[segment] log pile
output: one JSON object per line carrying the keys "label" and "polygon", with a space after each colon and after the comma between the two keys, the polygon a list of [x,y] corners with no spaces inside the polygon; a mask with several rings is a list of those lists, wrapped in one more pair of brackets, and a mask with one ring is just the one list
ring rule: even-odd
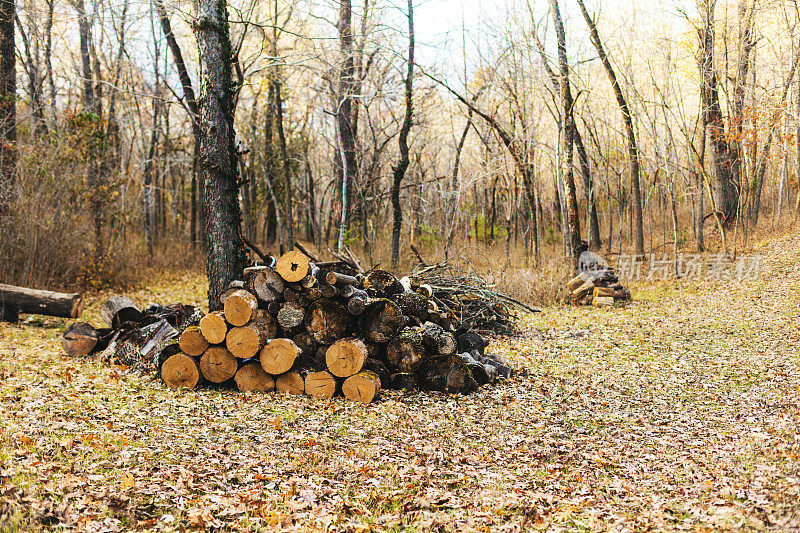
{"label": "log pile", "polygon": [[622,286],[615,271],[611,267],[595,272],[582,272],[567,283],[566,287],[572,304],[577,305],[600,307],[613,307],[616,302],[622,302],[631,300],[630,291]]}
{"label": "log pile", "polygon": [[432,286],[405,278],[401,281],[386,270],[361,271],[359,265],[342,261],[313,263],[301,252],[291,251],[270,264],[245,268],[243,280],[232,281],[221,297],[222,309],[203,315],[188,306],[138,311],[126,297],[114,297],[105,304],[102,315],[109,327],[98,331],[83,323],[72,324],[61,341],[68,354],[79,355],[101,351],[106,359],[130,366],[138,364],[154,368],[168,387],[195,389],[205,385],[235,387],[242,391],[271,391],[325,398],[341,395],[350,400],[369,403],[384,389],[426,390],[465,394],[495,380],[511,377],[511,370],[503,358],[485,353],[486,341],[454,309],[461,309],[438,299]]}

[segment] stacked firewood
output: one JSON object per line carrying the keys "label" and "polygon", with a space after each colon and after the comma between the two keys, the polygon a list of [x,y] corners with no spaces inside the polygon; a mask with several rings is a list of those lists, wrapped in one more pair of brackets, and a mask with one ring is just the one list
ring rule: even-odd
{"label": "stacked firewood", "polygon": [[[364,273],[357,264],[345,262],[313,263],[301,252],[291,251],[268,264],[245,269],[243,280],[233,281],[221,297],[222,309],[203,315],[186,311],[165,329],[166,317],[149,320],[147,334],[124,334],[105,342],[123,324],[135,324],[139,318],[125,301],[103,305],[110,318],[110,329],[94,331],[107,357],[130,366],[140,360],[152,365],[169,387],[194,389],[206,384],[232,385],[243,391],[266,390],[328,398],[340,394],[349,399],[369,403],[384,389],[430,390],[457,393],[473,392],[481,385],[511,376],[511,370],[501,357],[485,353],[486,341],[445,306],[437,303],[432,287],[376,269]],[[78,328],[73,327],[64,334],[74,339]],[[151,336],[161,323],[163,331],[155,337]]]}
{"label": "stacked firewood", "polygon": [[567,283],[566,287],[569,293],[571,302],[575,305],[591,305],[595,307],[613,307],[615,302],[631,300],[630,291],[622,286],[615,271],[611,267],[595,272],[582,272]]}

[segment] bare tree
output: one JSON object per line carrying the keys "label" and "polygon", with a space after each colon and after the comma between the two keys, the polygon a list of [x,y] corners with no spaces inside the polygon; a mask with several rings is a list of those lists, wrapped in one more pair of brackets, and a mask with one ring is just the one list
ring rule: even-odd
{"label": "bare tree", "polygon": [[341,252],[344,242],[344,236],[349,224],[351,193],[358,169],[357,165],[355,137],[357,133],[354,121],[353,98],[355,91],[355,61],[353,47],[352,20],[352,9],[350,0],[340,0],[339,19],[337,25],[339,36],[342,61],[340,72],[338,92],[338,106],[336,111],[342,166],[341,203],[341,214],[337,250]]}
{"label": "bare tree", "polygon": [[415,37],[414,32],[413,5],[412,0],[407,0],[408,11],[407,15],[408,19],[409,43],[407,69],[407,75],[405,81],[405,116],[399,134],[398,141],[400,156],[399,160],[394,169],[391,195],[393,215],[392,240],[392,268],[397,270],[399,259],[399,244],[402,226],[402,210],[400,202],[400,187],[409,164],[409,158],[408,135],[411,127],[412,119],[414,60]]}
{"label": "bare tree", "polygon": [[15,45],[15,21],[16,11],[15,0],[0,0],[0,217],[7,215],[14,198],[14,193],[16,182],[17,151],[16,146],[17,137],[16,126],[16,68]]}

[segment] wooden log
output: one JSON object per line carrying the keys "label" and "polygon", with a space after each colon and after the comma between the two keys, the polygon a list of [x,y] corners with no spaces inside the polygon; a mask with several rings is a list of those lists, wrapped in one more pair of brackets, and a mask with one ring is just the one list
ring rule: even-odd
{"label": "wooden log", "polygon": [[590,293],[594,289],[595,285],[592,280],[587,280],[579,287],[572,291],[573,296],[577,298],[581,298]]}
{"label": "wooden log", "polygon": [[288,286],[283,293],[283,299],[288,302],[293,302],[297,301],[300,297],[300,293],[296,290]]}
{"label": "wooden log", "polygon": [[228,330],[228,324],[222,311],[214,311],[202,318],[199,324],[200,331],[206,340],[211,344],[219,344],[225,341]]}
{"label": "wooden log", "polygon": [[180,336],[179,341],[179,345],[181,349],[186,355],[193,356],[201,356],[205,350],[209,347],[209,343],[202,333],[199,326],[188,326]]}
{"label": "wooden log", "polygon": [[325,284],[319,286],[320,291],[323,298],[329,299],[339,295],[339,289],[334,286]]}
{"label": "wooden log", "polygon": [[222,292],[220,296],[220,302],[223,306],[228,297],[240,289],[245,289],[245,283],[240,280],[232,280],[229,284],[225,291]]}
{"label": "wooden log", "polygon": [[268,302],[277,301],[282,294],[285,287],[283,278],[279,275],[275,269],[264,266],[262,267],[252,267],[245,270],[245,288],[257,296],[258,299],[264,302]]}
{"label": "wooden log", "polygon": [[306,289],[303,294],[310,301],[315,301],[321,299],[323,296],[320,288],[316,287],[311,287],[313,288]]}
{"label": "wooden log", "polygon": [[126,296],[114,295],[103,303],[100,310],[101,317],[111,329],[118,329],[121,324],[128,322],[140,323],[143,319],[143,315],[130,298]]}
{"label": "wooden log", "polygon": [[283,374],[291,369],[295,361],[302,353],[300,349],[291,339],[280,338],[269,341],[262,349],[260,353],[260,361],[263,369],[268,373],[274,375]]}
{"label": "wooden log", "polygon": [[85,322],[74,322],[68,326],[62,335],[61,342],[62,347],[67,354],[72,357],[79,357],[88,355],[93,351],[98,342],[100,336],[97,330],[92,326]]}
{"label": "wooden log", "polygon": [[342,337],[350,330],[351,324],[350,317],[346,309],[340,303],[327,299],[320,299],[311,304],[305,314],[304,323],[307,332],[311,334],[318,343],[325,344],[330,344]]}
{"label": "wooden log", "polygon": [[325,275],[325,283],[338,287],[351,286],[357,287],[359,284],[358,280],[356,277],[332,271],[328,271]]}
{"label": "wooden log", "polygon": [[367,370],[376,373],[381,380],[382,388],[388,388],[391,381],[391,372],[387,366],[382,362],[373,358],[368,358],[363,365],[362,370]]}
{"label": "wooden log", "polygon": [[403,372],[414,372],[420,365],[425,356],[425,351],[422,337],[418,331],[412,328],[403,328],[388,344],[386,352],[386,361],[393,367]]}
{"label": "wooden log", "polygon": [[300,395],[304,394],[305,388],[304,380],[298,371],[288,371],[276,377],[276,388],[278,392],[283,394]]}
{"label": "wooden log", "polygon": [[446,331],[440,326],[429,322],[425,322],[421,331],[421,336],[423,344],[434,354],[439,355],[449,355],[455,353],[457,346],[457,341],[453,334]]}
{"label": "wooden log", "polygon": [[414,391],[419,389],[419,382],[416,374],[410,373],[396,373],[391,375],[391,380],[388,388],[399,390],[405,390]]}
{"label": "wooden log", "polygon": [[305,394],[316,398],[325,399],[334,397],[336,389],[336,381],[333,375],[329,371],[321,370],[323,371],[310,372],[305,376],[304,383],[304,388]]}
{"label": "wooden log", "polygon": [[589,273],[585,272],[581,272],[581,273],[570,280],[566,285],[567,289],[571,292],[578,288],[584,283],[592,279],[592,277]]}
{"label": "wooden log", "polygon": [[260,363],[255,361],[243,364],[237,371],[234,378],[238,389],[243,392],[252,391],[267,391],[276,389],[275,379],[264,371]]}
{"label": "wooden log", "polygon": [[288,282],[296,282],[301,280],[310,273],[309,258],[299,251],[291,250],[280,257],[276,265],[276,270],[283,279]]}
{"label": "wooden log", "polygon": [[346,398],[352,401],[359,401],[365,404],[371,403],[376,397],[381,389],[381,382],[379,377],[374,372],[368,371],[362,371],[347,378],[342,385],[342,392]]}
{"label": "wooden log", "polygon": [[347,302],[347,308],[349,313],[355,316],[361,315],[365,310],[368,304],[369,300],[366,292],[359,289],[354,289]]}
{"label": "wooden log", "polygon": [[613,297],[614,293],[614,289],[607,287],[595,287],[593,291],[593,298],[602,297]]}
{"label": "wooden log", "polygon": [[233,378],[238,369],[237,359],[225,347],[217,346],[210,346],[203,354],[200,359],[200,370],[203,376],[209,381],[213,383],[221,383]]}
{"label": "wooden log", "polygon": [[311,272],[301,280],[297,283],[304,289],[310,289],[315,287],[318,285],[318,281],[316,277],[313,273],[316,268],[312,263],[311,268]]}
{"label": "wooden log", "polygon": [[418,372],[420,388],[424,390],[430,390],[453,393],[465,393],[475,391],[478,386],[465,362],[460,357],[453,355],[449,355],[426,359]]}
{"label": "wooden log", "polygon": [[406,322],[406,320],[397,304],[387,299],[378,299],[371,302],[360,316],[359,319],[360,330],[365,339],[374,342],[384,343],[389,341]]}
{"label": "wooden log", "polygon": [[178,353],[167,358],[161,366],[160,375],[165,384],[169,387],[175,389],[181,388],[194,389],[202,382],[202,377],[199,363],[197,358],[183,353]]}
{"label": "wooden log", "polygon": [[592,301],[592,305],[595,307],[613,307],[614,303],[614,299],[613,296],[595,296]]}
{"label": "wooden log", "polygon": [[381,297],[389,297],[404,292],[404,288],[398,279],[392,274],[386,270],[375,269],[368,273],[364,278],[363,287],[370,295]]}
{"label": "wooden log", "polygon": [[268,322],[264,320],[252,320],[244,326],[231,328],[227,333],[225,341],[227,349],[238,359],[248,359],[257,355],[259,351],[270,339],[275,337],[277,330],[273,317],[273,322]]}
{"label": "wooden log", "polygon": [[293,341],[300,349],[303,356],[314,357],[318,344],[312,335],[307,332],[301,332],[292,337]]}
{"label": "wooden log", "polygon": [[457,337],[457,349],[458,353],[468,353],[473,354],[474,351],[479,354],[483,354],[488,344],[486,340],[480,335],[472,331],[468,331],[461,334]]}
{"label": "wooden log", "polygon": [[431,286],[427,284],[420,284],[416,289],[418,293],[422,296],[427,299],[431,299],[433,296],[433,290]]}
{"label": "wooden log", "polygon": [[275,316],[276,316],[278,312],[279,312],[282,305],[280,302],[276,301],[272,302],[267,303],[267,311],[271,314]]}
{"label": "wooden log", "polygon": [[4,321],[15,322],[14,318],[18,319],[18,313],[37,314],[51,316],[77,319],[81,316],[84,306],[82,295],[75,293],[71,294],[32,289],[24,287],[0,284],[0,314]]}
{"label": "wooden log", "polygon": [[345,338],[335,342],[330,346],[326,352],[326,364],[330,372],[336,377],[345,378],[357,373],[361,370],[368,356],[368,351],[364,343],[361,339],[353,338]]}
{"label": "wooden log", "polygon": [[294,328],[302,324],[305,314],[305,309],[298,304],[292,302],[288,302],[283,304],[277,316],[277,321],[281,328],[286,330]]}
{"label": "wooden log", "polygon": [[423,321],[427,318],[428,312],[428,299],[415,292],[406,291],[397,295],[394,300],[398,305],[404,315],[416,317]]}
{"label": "wooden log", "polygon": [[243,326],[249,322],[253,314],[258,308],[258,302],[255,296],[251,293],[243,289],[239,289],[229,296],[223,305],[224,315],[227,322],[233,326]]}

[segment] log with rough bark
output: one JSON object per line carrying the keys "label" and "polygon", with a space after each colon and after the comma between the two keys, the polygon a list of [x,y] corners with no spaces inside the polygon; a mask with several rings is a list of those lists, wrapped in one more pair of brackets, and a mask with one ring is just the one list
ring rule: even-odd
{"label": "log with rough bark", "polygon": [[389,364],[403,372],[412,372],[418,368],[426,354],[423,344],[423,339],[419,331],[413,328],[403,328],[388,344],[386,352],[386,359]]}
{"label": "log with rough bark", "polygon": [[202,333],[199,326],[190,326],[184,330],[179,339],[179,345],[181,349],[186,355],[193,356],[201,356],[205,350],[209,347],[209,343]]}
{"label": "log with rough bark", "polygon": [[291,369],[296,359],[301,355],[302,351],[291,339],[281,338],[269,341],[262,349],[260,353],[260,361],[263,368],[266,372],[273,375],[277,375],[285,373]]}
{"label": "log with rough bark", "polygon": [[240,280],[234,280],[229,283],[227,289],[220,294],[220,302],[223,306],[228,297],[240,289],[245,289],[245,283]]}
{"label": "log with rough bark", "polygon": [[237,360],[229,350],[220,346],[210,346],[203,354],[200,359],[200,369],[203,376],[209,381],[213,383],[222,383],[234,377],[238,369],[238,364]]}
{"label": "log with rough bark", "polygon": [[613,296],[595,296],[592,301],[592,305],[595,307],[614,307],[614,300]]}
{"label": "log with rough bark", "polygon": [[323,298],[329,299],[339,295],[339,289],[333,285],[329,285],[325,284],[319,286],[320,292]]}
{"label": "log with rough bark", "polygon": [[276,387],[277,391],[283,394],[300,395],[304,394],[305,390],[305,386],[303,378],[298,371],[288,371],[276,377]]}
{"label": "log with rough bark", "polygon": [[403,313],[408,316],[412,316],[424,321],[428,315],[428,299],[418,293],[409,291],[406,291],[396,296],[394,300],[398,305]]}
{"label": "log with rough bark", "polygon": [[139,323],[143,320],[143,315],[130,298],[126,296],[114,295],[107,300],[102,306],[100,310],[101,317],[111,329],[119,329],[120,325],[127,322]]}
{"label": "log with rough bark", "polygon": [[368,356],[368,351],[364,343],[361,339],[353,338],[345,338],[335,342],[326,350],[326,364],[329,370],[334,376],[344,378],[348,377],[360,371]]}
{"label": "log with rough bark", "polygon": [[334,377],[330,372],[323,370],[324,371],[310,372],[305,376],[304,383],[304,390],[307,395],[317,398],[325,399],[332,398],[336,391],[336,381]]}
{"label": "log with rough bark", "polygon": [[245,270],[245,288],[257,296],[261,301],[266,302],[278,301],[285,288],[283,279],[273,268],[262,266],[260,267],[251,267]]}
{"label": "log with rough bark", "polygon": [[453,334],[446,331],[440,326],[429,322],[425,322],[421,331],[422,343],[433,353],[439,355],[449,355],[455,353],[457,346],[456,339]]}
{"label": "log with rough bark", "polygon": [[76,293],[72,294],[61,293],[2,284],[0,284],[0,316],[5,321],[17,321],[19,313],[36,314],[68,318],[79,318],[83,312],[84,306],[82,296]]}
{"label": "log with rough bark", "polygon": [[371,302],[359,317],[360,333],[369,341],[382,343],[387,342],[395,335],[399,328],[405,325],[406,320],[399,307],[393,301],[386,299],[378,299]]}
{"label": "log with rough bark", "polygon": [[317,347],[317,343],[313,336],[307,332],[302,332],[293,336],[292,339],[301,351],[304,356],[312,357],[315,355]]}
{"label": "log with rough bark", "polygon": [[62,335],[61,344],[65,352],[72,357],[79,357],[102,351],[107,347],[113,334],[113,330],[107,328],[97,329],[85,322],[74,322],[68,326]]}
{"label": "log with rough bark", "polygon": [[365,277],[363,283],[363,287],[369,294],[380,297],[390,297],[400,293],[404,292],[404,288],[398,279],[388,271],[376,269],[368,273]]}
{"label": "log with rough bark", "polygon": [[342,392],[346,398],[352,401],[359,401],[365,404],[368,404],[373,401],[381,389],[381,382],[379,377],[373,371],[362,371],[347,378],[342,385]]}
{"label": "log with rough bark", "polygon": [[258,361],[244,363],[237,371],[234,377],[237,388],[241,391],[267,391],[276,389],[275,379],[264,371],[262,367]]}
{"label": "log with rough bark", "polygon": [[370,357],[365,362],[361,370],[366,370],[371,371],[378,375],[382,384],[382,388],[389,388],[391,381],[391,372],[386,364],[379,360]]}
{"label": "log with rough bark", "polygon": [[276,333],[276,329],[274,319],[271,323],[264,320],[254,319],[244,326],[231,328],[226,335],[225,343],[228,350],[238,359],[248,359],[257,355],[259,351],[270,339],[275,337]]}
{"label": "log with rough bark", "polygon": [[340,303],[327,299],[320,299],[311,304],[305,314],[304,323],[307,332],[311,334],[318,343],[325,344],[330,344],[342,337],[350,330],[351,324],[350,316],[344,307]]}
{"label": "log with rough bark", "polygon": [[202,318],[199,324],[199,327],[202,334],[210,344],[219,344],[225,341],[229,326],[222,311],[215,311]]}
{"label": "log with rough bark", "polygon": [[332,271],[326,272],[324,281],[329,285],[340,287],[351,286],[358,287],[359,283],[358,279],[356,277]]}
{"label": "log with rough bark", "polygon": [[477,389],[478,385],[464,362],[460,357],[453,355],[449,355],[426,359],[418,372],[419,385],[422,389],[453,393],[462,393],[471,392]]}
{"label": "log with rough bark", "polygon": [[305,309],[297,303],[289,302],[283,304],[277,315],[277,321],[281,328],[288,330],[300,326],[303,322],[305,314]]}
{"label": "log with rough bark", "polygon": [[248,291],[241,289],[231,294],[226,300],[223,307],[225,320],[233,326],[243,326],[249,322],[253,314],[258,308],[258,303],[256,297]]}
{"label": "log with rough bark", "polygon": [[310,265],[308,257],[298,251],[292,250],[282,255],[279,259],[275,268],[279,275],[287,282],[298,282],[307,276],[310,272]]}
{"label": "log with rough bark", "polygon": [[183,388],[194,389],[203,382],[199,363],[197,358],[182,353],[178,353],[167,358],[161,366],[160,373],[162,379],[166,385],[174,389]]}
{"label": "log with rough bark", "polygon": [[361,315],[365,310],[369,302],[367,294],[365,291],[358,289],[353,289],[350,293],[347,303],[347,308],[349,313],[355,316]]}
{"label": "log with rough bark", "polygon": [[397,390],[405,390],[414,391],[419,389],[419,382],[416,374],[412,373],[396,373],[391,375],[391,388]]}

